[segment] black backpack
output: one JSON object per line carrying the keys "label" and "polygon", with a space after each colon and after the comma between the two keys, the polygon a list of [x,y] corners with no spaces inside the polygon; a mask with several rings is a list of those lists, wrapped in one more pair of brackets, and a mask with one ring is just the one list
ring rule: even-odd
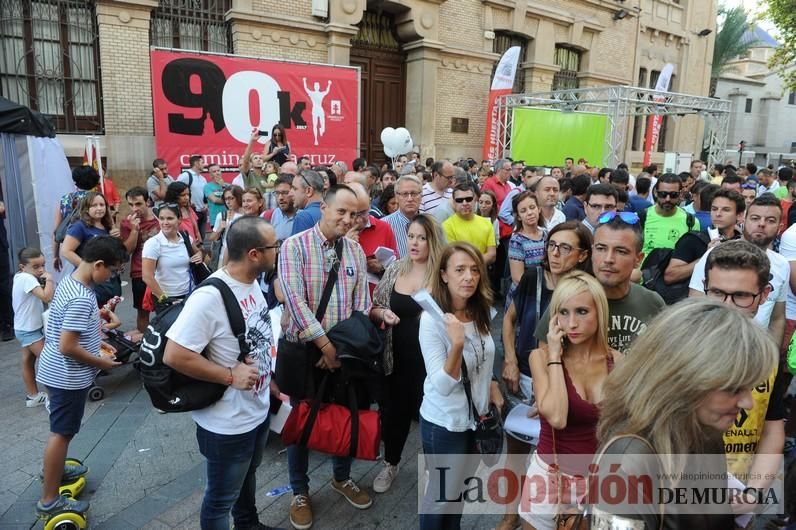
{"label": "black backpack", "polygon": [[[178,372],[163,363],[163,356],[167,341],[166,334],[183,309],[186,299],[163,310],[153,319],[143,337],[139,352],[139,361],[136,365],[144,387],[151,399],[153,406],[165,412],[186,412],[205,408],[220,400],[228,386],[221,384],[197,380]],[[250,351],[245,335],[246,331],[244,318],[237,299],[227,284],[222,279],[211,277],[201,283],[199,287],[212,286],[221,293],[226,312],[233,334],[237,338],[240,349],[238,360],[242,362]],[[206,353],[202,352],[203,356],[207,357]]]}
{"label": "black backpack", "polygon": [[[669,264],[675,248],[657,248],[652,250],[645,260],[642,267],[642,285],[647,288],[658,293],[668,306],[688,297],[690,279],[686,279],[679,282],[668,284],[664,281],[664,273]],[[686,222],[688,231],[682,235],[678,242],[687,237],[696,237],[707,246],[710,239],[707,233],[700,231],[694,231],[695,217],[691,214],[686,212],[687,217]]]}
{"label": "black backpack", "polygon": [[77,199],[73,195],[71,199],[72,209],[69,215],[63,217],[54,232],[54,238],[57,243],[63,243],[67,234],[68,230],[79,218],[80,214],[80,210],[82,206],[83,198]]}

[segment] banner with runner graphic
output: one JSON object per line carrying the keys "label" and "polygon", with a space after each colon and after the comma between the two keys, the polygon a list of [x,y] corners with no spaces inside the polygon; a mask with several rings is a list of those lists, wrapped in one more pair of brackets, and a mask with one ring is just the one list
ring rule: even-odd
{"label": "banner with runner graphic", "polygon": [[338,160],[349,162],[358,156],[359,70],[351,67],[310,64],[202,53],[165,51],[153,49],[151,59],[154,122],[157,156],[166,160],[173,176],[188,166],[189,157],[194,154],[203,155],[206,164],[217,163],[233,178],[254,127],[267,134],[260,137],[260,149],[265,145],[275,124],[280,123],[285,127],[292,160],[304,155],[310,156],[312,164],[330,164]]}

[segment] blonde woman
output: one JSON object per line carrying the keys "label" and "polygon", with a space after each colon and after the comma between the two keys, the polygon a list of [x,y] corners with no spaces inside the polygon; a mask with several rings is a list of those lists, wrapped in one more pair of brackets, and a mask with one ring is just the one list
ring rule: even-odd
{"label": "blonde woman", "polygon": [[[752,388],[772,374],[779,357],[777,348],[766,330],[739,311],[709,298],[690,298],[672,306],[658,316],[632,346],[625,361],[609,376],[604,385],[598,436],[605,454],[600,458],[599,470],[613,469],[622,476],[664,472],[669,476],[678,476],[686,468],[691,476],[708,477],[695,485],[701,488],[726,488],[726,463],[722,434],[733,426],[739,411],[753,407]],[[665,507],[663,515],[658,505],[636,505],[629,511],[626,505],[621,514],[597,501],[591,527],[610,528],[612,519],[625,518],[625,527],[653,530],[663,527],[711,529],[735,528],[731,506],[693,506],[690,514],[683,505]],[[632,457],[628,455],[647,455],[647,458]]]}
{"label": "blonde woman", "polygon": [[420,289],[427,287],[436,270],[444,246],[439,225],[433,216],[420,214],[409,223],[407,230],[408,255],[388,267],[373,293],[374,303],[370,313],[371,321],[387,326],[384,367],[387,378],[386,391],[381,404],[384,448],[384,467],[374,480],[373,488],[376,493],[383,493],[389,489],[397,474],[402,451],[409,433],[412,419],[417,420],[419,408],[423,397],[423,385],[426,375],[419,339],[419,331],[421,308],[411,296]]}
{"label": "blonde woman", "polygon": [[[538,500],[539,495],[533,486],[535,477],[547,477],[558,473],[572,477],[586,475],[591,456],[577,458],[573,455],[593,455],[597,447],[596,429],[599,416],[598,405],[604,396],[603,385],[619,353],[608,346],[608,304],[603,288],[595,278],[577,269],[559,280],[553,293],[549,308],[551,316],[547,338],[548,349],[534,349],[529,356],[534,392],[541,423],[540,437],[536,452],[532,455],[528,468],[529,490],[523,494]],[[577,500],[572,490],[570,495],[548,495],[539,502],[520,504],[520,515],[537,530],[555,528],[555,513],[577,510]]]}

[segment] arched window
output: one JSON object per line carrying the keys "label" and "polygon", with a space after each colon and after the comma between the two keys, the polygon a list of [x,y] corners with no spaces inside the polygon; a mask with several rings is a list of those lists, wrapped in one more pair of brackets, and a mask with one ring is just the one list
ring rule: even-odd
{"label": "arched window", "polygon": [[225,19],[225,13],[231,8],[231,0],[160,0],[158,8],[152,14],[150,25],[150,42],[152,46],[224,53],[233,53],[230,27]]}
{"label": "arched window", "polygon": [[[501,56],[511,47],[516,46],[520,46],[520,52],[517,71],[515,77],[512,93],[519,94],[524,93],[525,89],[525,77],[524,73],[521,69],[521,65],[526,61],[528,38],[523,36],[505,31],[496,31],[493,43],[493,52]],[[497,65],[497,61],[493,66],[490,78],[490,83],[494,76]]]}
{"label": "arched window", "polygon": [[71,0],[0,0],[0,95],[44,114],[51,118],[58,132],[102,132],[100,92],[98,35],[94,2]]}

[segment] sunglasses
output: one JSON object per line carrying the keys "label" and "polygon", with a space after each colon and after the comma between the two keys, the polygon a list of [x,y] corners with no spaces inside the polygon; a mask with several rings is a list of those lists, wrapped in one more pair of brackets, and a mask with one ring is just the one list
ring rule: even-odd
{"label": "sunglasses", "polygon": [[756,190],[756,185],[752,183],[745,183],[742,185],[742,189],[751,190]]}
{"label": "sunglasses", "polygon": [[474,197],[473,196],[470,196],[466,197],[459,197],[454,199],[455,202],[460,204],[463,203],[469,203],[474,201]]}
{"label": "sunglasses", "polygon": [[638,224],[640,220],[638,215],[633,212],[622,212],[610,211],[605,213],[598,218],[598,223],[601,224],[607,223],[611,221],[617,217],[623,222],[627,224],[633,225]]}
{"label": "sunglasses", "polygon": [[664,191],[657,191],[657,196],[662,199],[670,198],[674,199],[680,197],[680,191],[676,192],[672,191],[668,192]]}

